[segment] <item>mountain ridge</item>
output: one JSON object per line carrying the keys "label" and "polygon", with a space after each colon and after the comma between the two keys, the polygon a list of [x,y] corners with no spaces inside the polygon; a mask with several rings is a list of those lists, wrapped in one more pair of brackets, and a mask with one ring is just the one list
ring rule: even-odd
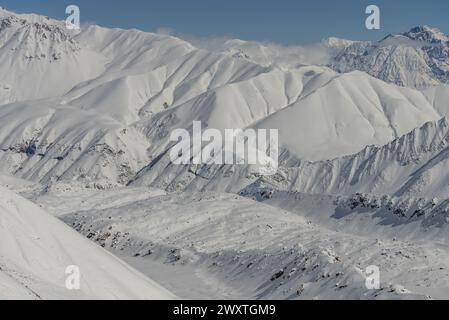
{"label": "mountain ridge", "polygon": [[426,26],[419,26],[398,35],[390,35],[379,41],[355,43],[347,47],[333,58],[329,66],[340,73],[355,70],[363,71],[384,81],[403,86],[407,86],[422,89],[441,84],[446,84],[449,80],[449,38],[437,29]]}

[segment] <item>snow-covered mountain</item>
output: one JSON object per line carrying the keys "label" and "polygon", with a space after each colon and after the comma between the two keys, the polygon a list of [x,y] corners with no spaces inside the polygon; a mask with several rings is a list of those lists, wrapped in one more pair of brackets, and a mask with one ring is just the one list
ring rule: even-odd
{"label": "snow-covered mountain", "polygon": [[36,15],[16,15],[0,8],[0,57],[1,61],[0,70],[2,77],[0,85],[0,103],[55,97],[62,94],[69,90],[78,83],[96,76],[103,71],[104,65],[107,62],[104,57],[89,49],[81,46],[72,33],[66,29],[65,23]]}
{"label": "snow-covered mountain", "polygon": [[[8,69],[3,73],[16,78],[7,81],[11,92],[3,95],[4,102],[13,102],[0,107],[0,158],[5,164],[2,171],[36,181],[83,179],[102,181],[108,184],[126,184],[151,162],[167,152],[170,147],[168,136],[174,128],[191,128],[193,120],[202,120],[206,128],[279,128],[282,148],[295,159],[324,160],[354,153],[371,144],[382,145],[429,121],[437,120],[447,113],[446,108],[419,91],[386,84],[360,72],[341,75],[323,67],[302,65],[300,60],[286,68],[277,57],[284,56],[268,45],[229,40],[219,49],[210,50],[198,48],[184,40],[170,36],[147,33],[135,30],[108,29],[90,25],[78,33],[68,33],[60,22],[34,15],[16,15],[2,11],[4,26],[0,34],[5,39],[2,51],[13,62],[0,65]],[[333,39],[326,42],[328,47],[359,45]],[[244,49],[254,58],[234,54]],[[32,86],[28,80],[40,84]],[[259,51],[264,57],[256,58]]]}
{"label": "snow-covered mountain", "polygon": [[[32,14],[20,15],[1,9],[0,22],[0,184],[22,195],[0,188],[0,289],[9,288],[13,295],[0,297],[71,298],[56,275],[64,271],[64,265],[78,264],[88,273],[85,280],[99,286],[97,291],[88,286],[74,298],[172,298],[172,294],[58,222],[52,214],[182,297],[307,299],[312,298],[441,298],[447,294],[449,256],[446,232],[449,225],[449,177],[447,173],[449,131],[448,38],[436,29],[422,27],[375,42],[357,42],[329,37],[317,45],[285,47],[269,43],[228,39],[219,42],[90,25],[76,32],[67,31],[63,22]],[[170,158],[170,133],[177,128],[192,130],[192,123],[201,119],[204,129],[279,129],[280,168],[274,176],[263,177],[251,166],[174,165]],[[364,267],[376,263],[384,270],[395,270],[383,276],[387,279],[380,290],[365,292]],[[422,269],[422,265],[439,265],[437,270]],[[39,204],[40,209],[20,196]],[[124,276],[113,280],[114,273]]]}
{"label": "snow-covered mountain", "polygon": [[437,29],[426,26],[418,26],[407,32],[396,35],[390,35],[379,41],[371,42],[357,42],[347,47],[333,59],[329,66],[339,72],[347,72],[355,70],[363,71],[382,80],[402,86],[407,86],[420,89],[449,82],[449,38]]}
{"label": "snow-covered mountain", "polygon": [[293,161],[288,157],[283,159],[283,165],[275,176],[261,177],[248,166],[183,166],[172,166],[162,159],[160,164],[154,164],[150,171],[141,171],[133,185],[147,185],[174,190],[205,190],[224,191],[238,193],[250,187],[265,189],[299,192],[314,194],[326,194],[349,195],[359,192],[374,194],[379,196],[386,195],[401,197],[421,197],[430,200],[435,197],[442,199],[449,199],[448,178],[446,173],[449,126],[447,118],[430,122],[383,146],[368,146],[360,152],[353,155],[322,161],[313,162],[302,160]]}
{"label": "snow-covered mountain", "polygon": [[[280,143],[295,159],[322,160],[354,153],[371,144],[382,145],[428,122],[439,119],[448,112],[440,103],[437,107],[421,92],[389,85],[361,73],[340,75],[322,67],[304,67],[288,72],[276,69],[267,71],[256,65],[244,64],[231,72],[241,72],[243,67],[249,68],[243,78],[208,89],[211,79],[205,84],[195,76],[192,80],[185,80],[184,75],[191,72],[190,68],[170,78],[169,83],[177,76],[183,83],[165,84],[152,90],[153,73],[122,77],[98,85],[82,94],[85,88],[79,88],[60,98],[41,101],[14,103],[0,107],[2,125],[0,129],[0,158],[5,165],[1,170],[35,181],[49,181],[53,178],[62,179],[84,178],[126,184],[140,171],[170,148],[169,136],[171,131],[178,128],[191,129],[194,120],[202,120],[205,128],[279,128]],[[222,80],[224,69],[220,68],[214,76],[219,81],[228,81],[229,74]],[[210,66],[200,56],[202,63],[192,65],[197,69]],[[213,59],[226,60],[233,63],[232,58],[213,55]]]}

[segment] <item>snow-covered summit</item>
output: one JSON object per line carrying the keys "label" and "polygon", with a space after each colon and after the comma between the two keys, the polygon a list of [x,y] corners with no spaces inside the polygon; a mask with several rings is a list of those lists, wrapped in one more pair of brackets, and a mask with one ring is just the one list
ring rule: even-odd
{"label": "snow-covered summit", "polygon": [[407,32],[395,35],[390,35],[379,41],[355,43],[346,48],[334,58],[330,64],[332,68],[339,72],[347,72],[355,70],[363,71],[382,80],[402,86],[407,86],[420,89],[440,84],[449,82],[449,52],[448,37],[437,29],[426,26],[419,26],[413,28]]}
{"label": "snow-covered summit", "polygon": [[50,18],[50,17],[32,13],[18,13],[11,11],[8,10],[2,7],[0,7],[0,18],[9,18],[13,19],[15,18],[19,20],[26,21],[30,23],[40,22],[40,23],[57,24],[61,25],[65,23],[62,21]]}
{"label": "snow-covered summit", "polygon": [[433,28],[426,25],[421,25],[423,26],[418,26],[413,28],[407,32],[401,34],[413,40],[418,40],[427,42],[435,44],[446,44],[449,40],[448,36],[446,35],[437,28]]}
{"label": "snow-covered summit", "polygon": [[19,15],[3,10],[0,12],[0,47],[3,53],[8,53],[18,58],[22,58],[29,61],[34,59],[51,61],[55,61],[62,58],[66,55],[73,54],[80,50],[80,46],[73,38],[74,34],[68,30],[63,22],[49,19],[49,18],[36,15]]}

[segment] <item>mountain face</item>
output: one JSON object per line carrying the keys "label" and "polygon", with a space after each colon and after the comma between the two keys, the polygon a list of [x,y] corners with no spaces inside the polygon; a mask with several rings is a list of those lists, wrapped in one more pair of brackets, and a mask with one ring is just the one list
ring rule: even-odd
{"label": "mountain face", "polygon": [[4,104],[19,101],[54,97],[65,93],[78,83],[98,75],[103,69],[106,60],[95,52],[83,47],[65,27],[65,23],[36,15],[17,15],[4,10],[0,10],[0,57],[1,61],[0,70],[2,77],[0,81],[0,103]]}
{"label": "mountain face", "polygon": [[[169,140],[170,132],[181,127],[191,131],[193,121],[202,120],[204,128],[248,128],[279,129],[282,166],[291,171],[293,167],[312,163],[325,173],[318,163],[330,161],[337,164],[371,145],[378,147],[389,144],[428,122],[434,122],[449,115],[447,104],[448,88],[443,85],[422,91],[395,86],[358,71],[341,74],[322,66],[306,66],[299,60],[292,64],[292,57],[300,58],[300,48],[284,49],[267,44],[230,40],[212,49],[202,44],[201,48],[175,37],[130,30],[108,29],[92,25],[77,33],[69,33],[61,22],[34,15],[17,15],[1,10],[0,53],[7,63],[1,63],[7,84],[0,91],[4,104],[0,106],[0,156],[3,172],[38,182],[47,183],[78,180],[90,185],[102,186],[125,185],[135,183],[175,189],[181,179],[180,172],[184,172],[187,180],[195,180],[199,170],[174,167],[169,161],[168,154],[172,144]],[[332,67],[351,56],[362,66],[369,66],[368,60],[377,62],[368,73],[382,79],[380,75],[370,71],[382,69],[389,81],[403,75],[424,77],[430,77],[433,73],[417,72],[416,66],[424,68],[434,59],[433,68],[442,67],[448,39],[443,33],[428,27],[418,27],[400,35],[388,37],[377,43],[355,42],[333,38],[323,41],[322,45],[335,51],[344,50],[334,59]],[[337,189],[318,185],[319,176],[303,179],[308,187],[298,189],[305,192],[333,192]],[[244,173],[247,168],[234,169],[233,172]],[[38,82],[40,87],[31,86],[29,81]],[[412,63],[408,70],[401,62]],[[333,173],[342,180],[345,174]],[[235,186],[247,186],[247,180]],[[397,68],[400,76],[392,75]],[[399,84],[410,86],[406,81]]]}
{"label": "mountain face", "polygon": [[[4,25],[0,32],[3,45],[0,49],[6,63],[0,64],[5,84],[0,89],[0,98],[4,103],[0,108],[0,156],[4,172],[35,181],[48,183],[54,180],[80,180],[107,185],[126,184],[135,179],[136,175],[167,152],[172,146],[168,138],[174,129],[184,128],[191,131],[193,121],[201,119],[204,128],[278,128],[283,154],[289,154],[290,160],[320,161],[356,153],[371,144],[382,145],[430,121],[434,121],[446,115],[447,108],[430,94],[387,84],[361,72],[340,74],[321,66],[305,66],[300,48],[283,49],[272,45],[229,40],[217,48],[198,47],[175,37],[130,30],[108,29],[90,25],[77,33],[68,33],[61,22],[34,15],[17,15],[3,11],[0,16]],[[359,44],[330,38],[323,46],[329,48],[351,47]]]}
{"label": "mountain face", "polygon": [[[284,162],[321,161],[357,153],[369,145],[384,145],[429,121],[435,121],[449,114],[446,102],[447,87],[441,86],[423,91],[391,85],[358,71],[341,74],[322,66],[307,66],[302,63],[300,48],[282,48],[269,44],[230,40],[212,48],[202,44],[197,46],[175,37],[131,30],[109,29],[91,25],[76,33],[67,31],[62,22],[35,15],[18,15],[2,10],[0,34],[0,69],[4,75],[0,89],[0,158],[5,165],[2,171],[39,182],[79,179],[90,182],[101,181],[107,184],[126,184],[140,176],[171,148],[168,134],[177,128],[191,129],[193,121],[201,119],[204,128],[278,128]],[[322,41],[322,46],[335,51],[343,49],[331,65],[340,71],[346,71],[336,65],[351,65],[342,62],[349,57],[360,66],[369,67],[368,73],[387,81],[408,75],[401,85],[410,85],[409,80],[425,83],[417,77],[430,77],[430,73],[415,68],[424,68],[432,63],[433,68],[443,67],[448,39],[443,33],[428,27],[418,27],[401,35],[388,37],[377,43],[355,42],[333,38]],[[409,70],[401,62],[411,63]],[[372,67],[368,60],[377,63]]]}
{"label": "mountain face", "polygon": [[218,191],[227,191],[238,192],[252,184],[271,185],[278,190],[293,191],[314,194],[336,194],[349,195],[359,192],[364,192],[379,195],[390,195],[400,197],[422,197],[430,199],[435,196],[444,199],[449,198],[449,190],[445,181],[449,180],[444,169],[447,164],[447,158],[449,127],[447,117],[435,122],[430,122],[383,146],[369,146],[360,152],[353,155],[329,160],[313,162],[299,160],[295,163],[287,160],[276,176],[260,177],[251,173],[251,168],[234,166],[204,166],[199,168],[187,167],[182,170],[166,164],[167,160],[162,160],[161,168],[165,171],[159,172],[157,165],[149,172],[142,170],[134,184],[148,184],[164,188],[177,186],[186,189],[204,190],[208,188]]}
{"label": "mountain face", "polygon": [[[284,173],[285,180],[280,184],[288,189],[309,193],[324,194],[350,194],[361,192],[379,195],[388,195],[407,198],[414,197],[448,199],[449,191],[447,183],[448,177],[444,169],[447,165],[448,158],[449,124],[447,117],[435,122],[430,122],[382,147],[370,146],[361,152],[351,156],[340,158],[327,162],[303,163],[297,167],[287,169]],[[294,183],[289,185],[288,180]]]}
{"label": "mountain face", "polygon": [[[30,61],[35,59],[40,60],[45,60],[53,62],[63,58],[63,56],[76,53],[80,50],[79,46],[68,33],[62,24],[52,24],[48,21],[43,23],[39,22],[33,22],[13,16],[1,18],[1,27],[0,31],[2,35],[1,45],[3,49],[8,50],[19,58]],[[12,37],[14,41],[10,41]]]}
{"label": "mountain face", "polygon": [[449,83],[449,38],[439,30],[425,26],[414,27],[408,32],[396,35],[390,35],[380,41],[354,43],[346,48],[331,61],[330,67],[339,72],[349,72],[355,70],[360,70],[389,83],[421,89],[440,84]]}
{"label": "mountain face", "polygon": [[369,146],[357,154],[324,161],[311,162],[303,161],[292,162],[290,158],[283,158],[285,163],[275,176],[261,177],[254,173],[250,167],[228,166],[204,166],[197,168],[187,166],[182,169],[170,165],[165,159],[161,160],[160,168],[157,164],[150,171],[142,170],[134,184],[139,185],[149,185],[177,190],[204,190],[209,189],[217,191],[239,192],[251,185],[271,186],[276,190],[300,192],[312,194],[334,194],[349,195],[359,192],[363,192],[378,195],[389,195],[399,197],[421,197],[429,199],[436,197],[443,199],[449,198],[449,190],[445,181],[449,180],[444,169],[447,164],[447,157],[449,130],[447,117],[435,122],[430,122],[383,146]]}

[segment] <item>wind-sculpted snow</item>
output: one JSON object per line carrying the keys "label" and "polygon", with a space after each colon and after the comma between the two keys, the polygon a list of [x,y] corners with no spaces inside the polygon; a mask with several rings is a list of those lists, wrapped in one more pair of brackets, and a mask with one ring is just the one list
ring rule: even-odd
{"label": "wind-sculpted snow", "polygon": [[[193,65],[179,75],[180,69],[173,75],[168,76],[166,81],[174,84],[158,84],[159,69],[148,74],[121,77],[93,88],[80,95],[82,87],[73,90],[61,99],[10,104],[0,108],[5,125],[0,128],[2,157],[10,165],[2,170],[38,181],[48,181],[52,178],[70,179],[79,177],[125,184],[138,172],[170,147],[169,136],[174,129],[191,128],[193,121],[203,120],[205,127],[221,129],[254,127],[259,128],[280,128],[281,144],[296,157],[313,160],[348,154],[358,151],[368,144],[383,144],[430,120],[439,119],[439,114],[421,93],[410,90],[395,88],[362,75],[339,76],[328,70],[317,67],[305,67],[289,72],[277,70],[268,71],[250,63],[247,72],[240,76],[242,66],[236,67],[232,73],[223,78],[221,69],[204,84],[194,73],[192,80],[187,80],[192,71]],[[354,140],[353,130],[363,130],[367,127],[371,128]],[[221,61],[232,61],[232,58],[212,54]],[[373,94],[379,97],[372,102],[363,97]],[[406,112],[407,118],[402,117],[401,108],[411,110]],[[215,90],[209,88],[214,81],[219,81]],[[367,83],[363,88],[354,83]],[[317,100],[321,100],[321,107],[317,107]],[[201,53],[197,59],[204,61]],[[180,83],[174,78],[183,79]]]}

